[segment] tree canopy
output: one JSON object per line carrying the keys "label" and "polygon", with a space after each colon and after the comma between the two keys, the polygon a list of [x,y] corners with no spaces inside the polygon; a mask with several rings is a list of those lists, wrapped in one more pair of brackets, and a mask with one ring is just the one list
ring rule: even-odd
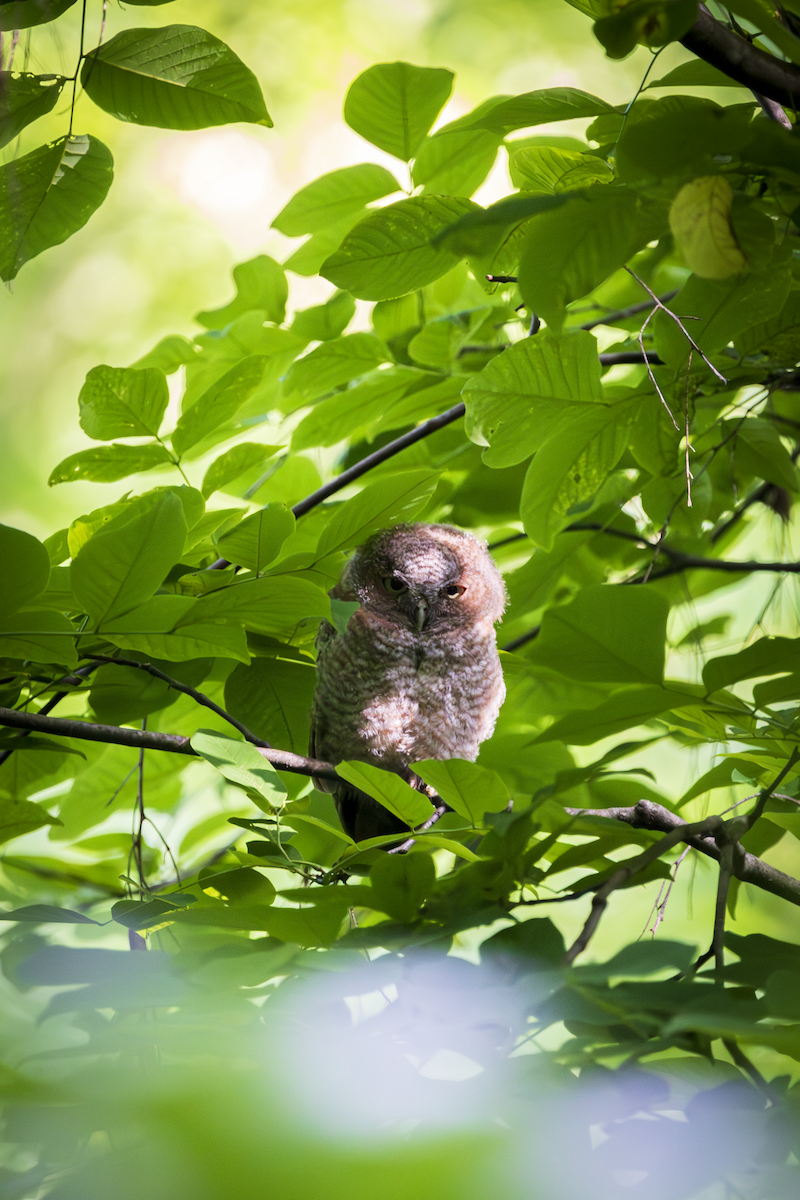
{"label": "tree canopy", "polygon": [[[364,143],[364,159],[309,178],[270,219],[290,244],[283,261],[262,251],[235,265],[229,292],[196,316],[193,336],[168,331],[133,362],[93,362],[75,396],[81,439],[45,482],[117,485],[113,498],[39,539],[19,516],[0,527],[0,873],[7,1154],[0,1193],[18,1199],[252,1195],[371,1195],[605,1197],[794,1197],[800,1156],[800,852],[800,657],[792,519],[800,451],[800,168],[794,106],[800,90],[800,5],[741,1],[713,11],[691,0],[571,0],[612,61],[649,51],[638,89],[621,105],[566,84],[486,97],[460,116],[448,112],[455,72],[409,61],[372,62],[341,95],[344,122]],[[318,623],[346,624],[353,606],[328,597],[350,552],[376,530],[407,521],[449,522],[485,538],[505,578],[510,603],[499,634],[508,699],[477,760],[421,763],[430,797],[367,763],[323,763],[307,756]],[[112,151],[73,124],[77,91],[117,121],[187,132],[238,122],[273,127],[255,72],[217,35],[196,26],[149,21],[115,30],[112,10],[93,44],[82,4],[73,76],[15,69],[18,31],[73,20],[70,0],[1,3],[0,129],[7,144],[69,97],[64,133],[0,166],[0,275],[9,282],[90,223],[112,185]],[[408,836],[351,841],[313,777],[351,780],[408,824]],[[507,162],[506,195],[480,192]],[[681,47],[690,53],[661,76],[658,58]]]}

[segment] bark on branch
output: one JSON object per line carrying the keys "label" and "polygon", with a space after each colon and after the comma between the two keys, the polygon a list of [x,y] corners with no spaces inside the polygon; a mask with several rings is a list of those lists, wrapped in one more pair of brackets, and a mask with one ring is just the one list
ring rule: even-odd
{"label": "bark on branch", "polygon": [[[737,843],[734,849],[733,876],[745,883],[749,883],[800,906],[800,881],[788,875],[746,851]],[[565,809],[568,814],[578,816],[596,816],[623,821],[635,828],[645,829],[668,833],[683,827],[690,828],[685,820],[661,805],[643,799],[635,806],[624,808],[612,808],[599,810],[581,809]],[[695,849],[719,863],[720,853],[714,841],[705,837],[688,834],[679,838]]]}
{"label": "bark on branch", "polygon": [[681,40],[682,44],[693,53],[739,83],[759,94],[796,110],[800,97],[800,69],[797,65],[780,59],[760,49],[715,19],[705,6],[701,4],[696,22]]}

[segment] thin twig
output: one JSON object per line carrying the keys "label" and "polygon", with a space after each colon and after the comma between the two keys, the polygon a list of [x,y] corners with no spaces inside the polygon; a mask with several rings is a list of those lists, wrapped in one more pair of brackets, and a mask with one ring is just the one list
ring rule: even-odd
{"label": "thin twig", "polygon": [[259,748],[271,749],[270,743],[258,737],[243,724],[203,693],[194,688],[175,679],[149,663],[115,656],[99,655],[86,655],[94,662],[112,665],[118,665],[138,669],[167,684],[171,688],[190,697],[197,703],[215,713],[239,731],[247,741]]}
{"label": "thin twig", "polygon": [[[425,831],[434,826],[445,813],[450,810],[446,804],[441,804],[436,807],[431,815],[421,825],[417,827],[416,832],[420,833]],[[387,851],[388,854],[394,854],[407,853],[410,848],[415,844],[415,838],[409,838],[400,845],[392,848]]]}
{"label": "thin twig", "polygon": [[[578,327],[583,330],[590,330],[599,325],[612,325],[618,321],[627,319],[653,307],[653,303],[650,299],[629,306],[594,319]],[[676,295],[679,289],[674,289],[659,297],[660,303],[665,304]]]}
{"label": "thin twig", "polygon": [[722,383],[727,383],[726,379],[713,365],[685,328],[680,317],[664,305],[646,283],[629,267],[625,266],[625,270],[631,275],[650,296],[656,309],[662,311],[676,323],[694,351],[698,353],[703,361]]}

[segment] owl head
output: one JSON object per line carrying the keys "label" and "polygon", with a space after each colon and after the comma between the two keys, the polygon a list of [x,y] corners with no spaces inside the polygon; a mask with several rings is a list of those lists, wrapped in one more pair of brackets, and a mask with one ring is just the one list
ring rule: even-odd
{"label": "owl head", "polygon": [[363,608],[392,622],[420,633],[438,628],[461,627],[482,622],[491,625],[502,617],[506,601],[506,592],[502,579],[484,544],[471,534],[448,525],[400,524],[378,533],[357,550],[345,569],[339,594],[347,593],[359,599]]}

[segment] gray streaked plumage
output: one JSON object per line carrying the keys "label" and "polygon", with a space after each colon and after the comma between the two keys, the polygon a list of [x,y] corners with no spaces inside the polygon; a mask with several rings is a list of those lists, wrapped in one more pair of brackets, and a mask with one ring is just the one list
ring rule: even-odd
{"label": "gray streaked plumage", "polygon": [[[342,634],[323,621],[318,639],[318,680],[311,721],[311,756],[329,761],[360,760],[393,770],[418,787],[424,786],[407,765],[425,759],[476,758],[480,743],[491,735],[505,691],[493,627],[504,611],[506,596],[503,581],[483,542],[449,525],[399,525],[376,535],[353,554],[331,596],[360,603]],[[314,781],[323,790],[333,791],[342,826],[356,840],[408,830],[391,813],[355,787]]]}

